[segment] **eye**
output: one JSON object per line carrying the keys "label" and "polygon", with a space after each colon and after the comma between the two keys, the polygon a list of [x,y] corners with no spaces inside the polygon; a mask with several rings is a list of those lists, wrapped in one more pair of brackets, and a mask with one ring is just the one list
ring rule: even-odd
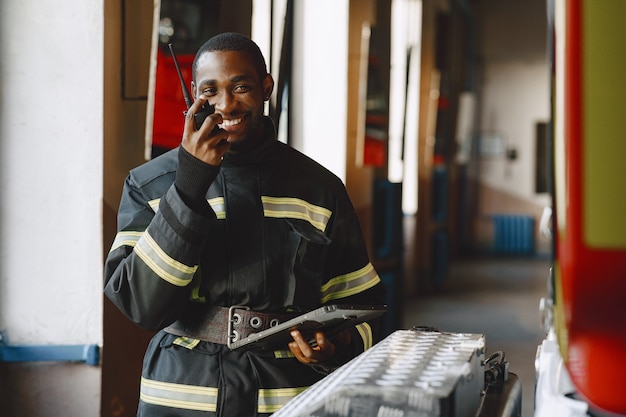
{"label": "eye", "polygon": [[240,85],[236,85],[233,90],[237,93],[244,93],[248,92],[252,90],[252,86],[251,86],[247,84],[238,84]]}
{"label": "eye", "polygon": [[208,87],[201,90],[201,94],[208,95],[214,95],[216,92],[217,91],[216,88],[212,87]]}

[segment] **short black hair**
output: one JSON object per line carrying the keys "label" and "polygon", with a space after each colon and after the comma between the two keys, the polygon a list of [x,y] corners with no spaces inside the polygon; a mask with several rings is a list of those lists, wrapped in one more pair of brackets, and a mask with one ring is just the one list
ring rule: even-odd
{"label": "short black hair", "polygon": [[214,36],[204,43],[198,50],[195,56],[192,66],[192,74],[194,82],[196,81],[197,60],[205,53],[219,51],[242,51],[248,54],[252,61],[256,71],[259,75],[259,79],[262,81],[268,73],[265,60],[261,51],[257,44],[248,37],[242,34],[234,32],[226,32]]}

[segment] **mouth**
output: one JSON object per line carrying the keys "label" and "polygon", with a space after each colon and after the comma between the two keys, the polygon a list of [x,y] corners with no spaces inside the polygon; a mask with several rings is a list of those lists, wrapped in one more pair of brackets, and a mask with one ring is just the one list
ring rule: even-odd
{"label": "mouth", "polygon": [[222,123],[218,125],[221,126],[219,127],[227,131],[234,129],[243,121],[243,118],[237,118],[235,119],[224,119]]}

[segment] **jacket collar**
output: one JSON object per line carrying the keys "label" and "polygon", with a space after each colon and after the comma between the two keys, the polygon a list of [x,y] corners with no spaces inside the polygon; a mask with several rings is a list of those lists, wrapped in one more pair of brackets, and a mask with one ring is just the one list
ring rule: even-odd
{"label": "jacket collar", "polygon": [[262,131],[261,138],[251,148],[235,152],[229,152],[224,155],[223,161],[223,165],[228,166],[232,165],[253,164],[257,164],[266,159],[271,152],[271,149],[276,142],[276,130],[273,122],[271,118],[267,116],[263,116],[262,125]]}

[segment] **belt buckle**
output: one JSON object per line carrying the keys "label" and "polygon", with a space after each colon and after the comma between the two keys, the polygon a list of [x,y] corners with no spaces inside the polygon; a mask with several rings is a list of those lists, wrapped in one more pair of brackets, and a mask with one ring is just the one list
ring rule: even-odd
{"label": "belt buckle", "polygon": [[228,312],[227,335],[227,347],[232,351],[232,344],[238,340],[240,335],[237,331],[233,329],[233,326],[242,322],[243,318],[239,314],[235,313],[235,309],[251,310],[248,306],[239,305],[236,305],[229,307]]}

